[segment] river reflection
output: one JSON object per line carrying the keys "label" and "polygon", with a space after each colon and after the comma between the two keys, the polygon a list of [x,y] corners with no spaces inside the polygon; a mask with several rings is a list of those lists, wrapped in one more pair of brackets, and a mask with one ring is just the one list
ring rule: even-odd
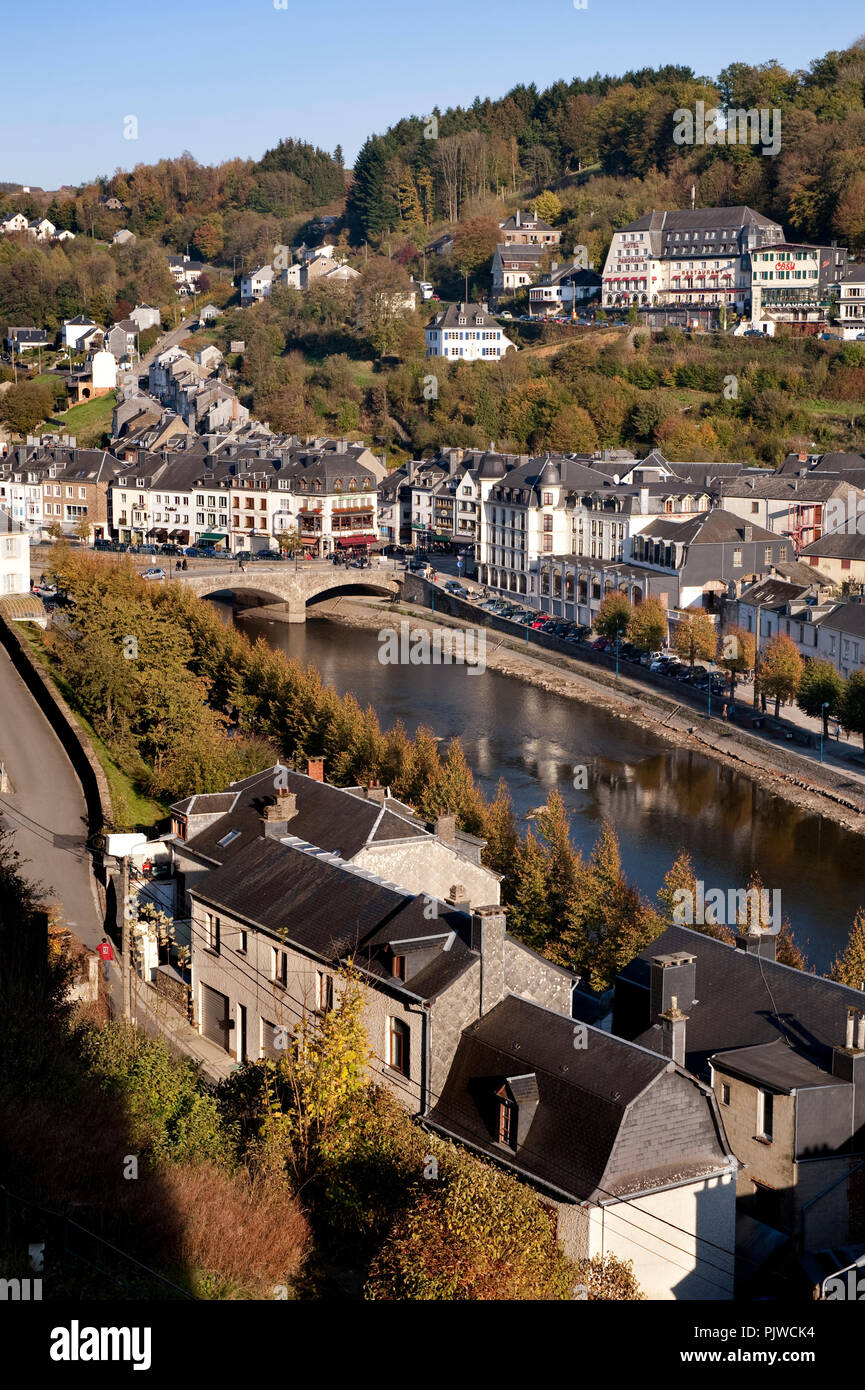
{"label": "river reflection", "polygon": [[[687,848],[706,887],[744,887],[753,867],[759,868],[765,887],[781,889],[782,908],[812,964],[825,971],[838,949],[844,947],[855,911],[865,897],[859,868],[865,848],[861,837],[796,808],[758,788],[747,779],[688,749],[670,749],[652,734],[595,709],[491,671],[476,676],[459,667],[386,666],[379,664],[377,634],[314,618],[297,627],[246,616],[238,624],[253,641],[259,635],[291,657],[318,667],[327,683],[372,705],[385,729],[401,719],[410,733],[424,723],[444,742],[458,734],[479,785],[492,796],[500,776],[506,779],[517,815],[525,818],[556,786],[573,814],[572,839],[586,851],[591,848],[603,819],[609,817],[618,830],[626,873],[648,894],[654,894],[680,848]],[[574,789],[575,768],[588,768],[588,788]]]}

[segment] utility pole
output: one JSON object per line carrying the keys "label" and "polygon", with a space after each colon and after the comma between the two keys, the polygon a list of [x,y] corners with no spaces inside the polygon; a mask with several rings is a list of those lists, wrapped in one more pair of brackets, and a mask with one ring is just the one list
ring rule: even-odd
{"label": "utility pole", "polygon": [[122,1016],[128,1021],[131,1017],[132,984],[131,980],[130,919],[131,910],[130,901],[130,862],[128,856],[124,856],[121,862],[122,924],[122,940],[121,947],[122,969],[121,981],[122,995]]}

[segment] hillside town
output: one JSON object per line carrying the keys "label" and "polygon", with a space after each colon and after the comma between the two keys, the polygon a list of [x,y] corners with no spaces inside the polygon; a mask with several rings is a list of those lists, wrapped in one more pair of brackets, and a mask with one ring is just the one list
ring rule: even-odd
{"label": "hillside town", "polygon": [[[0,184],[0,1131],[0,1299],[66,1304],[100,1359],[136,1361],[131,1329],[81,1328],[89,1303],[162,1304],[232,1302],[257,1332],[262,1305],[320,1302],[630,1303],[672,1320],[657,1366],[699,1357],[700,1338],[740,1336],[735,1359],[800,1360],[827,1302],[858,1301],[865,1256],[865,906],[858,866],[865,823],[865,187],[861,169],[865,47],[860,39],[810,65],[732,63],[711,80],[673,62],[448,105],[424,82],[430,115],[399,120],[333,151],[286,136],[253,157],[114,159],[115,174],[75,183],[67,150]],[[229,139],[199,73],[188,91]],[[795,1353],[773,1345],[801,1320]]]}

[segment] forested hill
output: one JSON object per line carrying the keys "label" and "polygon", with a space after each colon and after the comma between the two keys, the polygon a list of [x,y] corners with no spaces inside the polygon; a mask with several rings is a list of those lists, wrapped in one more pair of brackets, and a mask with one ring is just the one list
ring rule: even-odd
{"label": "forested hill", "polygon": [[[732,63],[713,80],[678,65],[558,83],[541,92],[533,85],[516,87],[500,100],[480,100],[423,118],[406,119],[367,140],[358,157],[348,201],[348,224],[355,243],[423,222],[455,218],[486,195],[556,187],[579,232],[601,253],[608,230],[652,207],[686,205],[693,184],[699,204],[749,205],[780,220],[791,234],[814,240],[836,237],[859,250],[865,245],[865,39],[860,38],[848,49],[813,60],[806,71],[789,72],[773,60],[757,66]],[[698,99],[711,107],[762,108],[781,112],[781,148],[776,157],[764,157],[758,147],[684,146],[673,142],[674,111],[694,107]],[[583,178],[587,167],[602,177]]]}

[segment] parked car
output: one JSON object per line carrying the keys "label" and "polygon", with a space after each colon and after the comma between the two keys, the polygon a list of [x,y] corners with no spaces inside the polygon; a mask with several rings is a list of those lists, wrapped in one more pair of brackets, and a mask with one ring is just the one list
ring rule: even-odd
{"label": "parked car", "polygon": [[452,580],[445,584],[445,591],[457,597],[465,598],[469,598],[469,591],[457,581]]}
{"label": "parked car", "polygon": [[600,651],[606,651],[611,645],[609,641],[606,637],[601,636],[592,641],[590,645],[594,649]]}
{"label": "parked car", "polygon": [[166,577],[165,571],[161,568],[157,567],[153,567],[144,571],[141,577],[145,580],[164,581]]}
{"label": "parked car", "polygon": [[148,555],[156,555],[158,552],[157,546],[150,544],[143,544],[138,547],[138,553]]}

